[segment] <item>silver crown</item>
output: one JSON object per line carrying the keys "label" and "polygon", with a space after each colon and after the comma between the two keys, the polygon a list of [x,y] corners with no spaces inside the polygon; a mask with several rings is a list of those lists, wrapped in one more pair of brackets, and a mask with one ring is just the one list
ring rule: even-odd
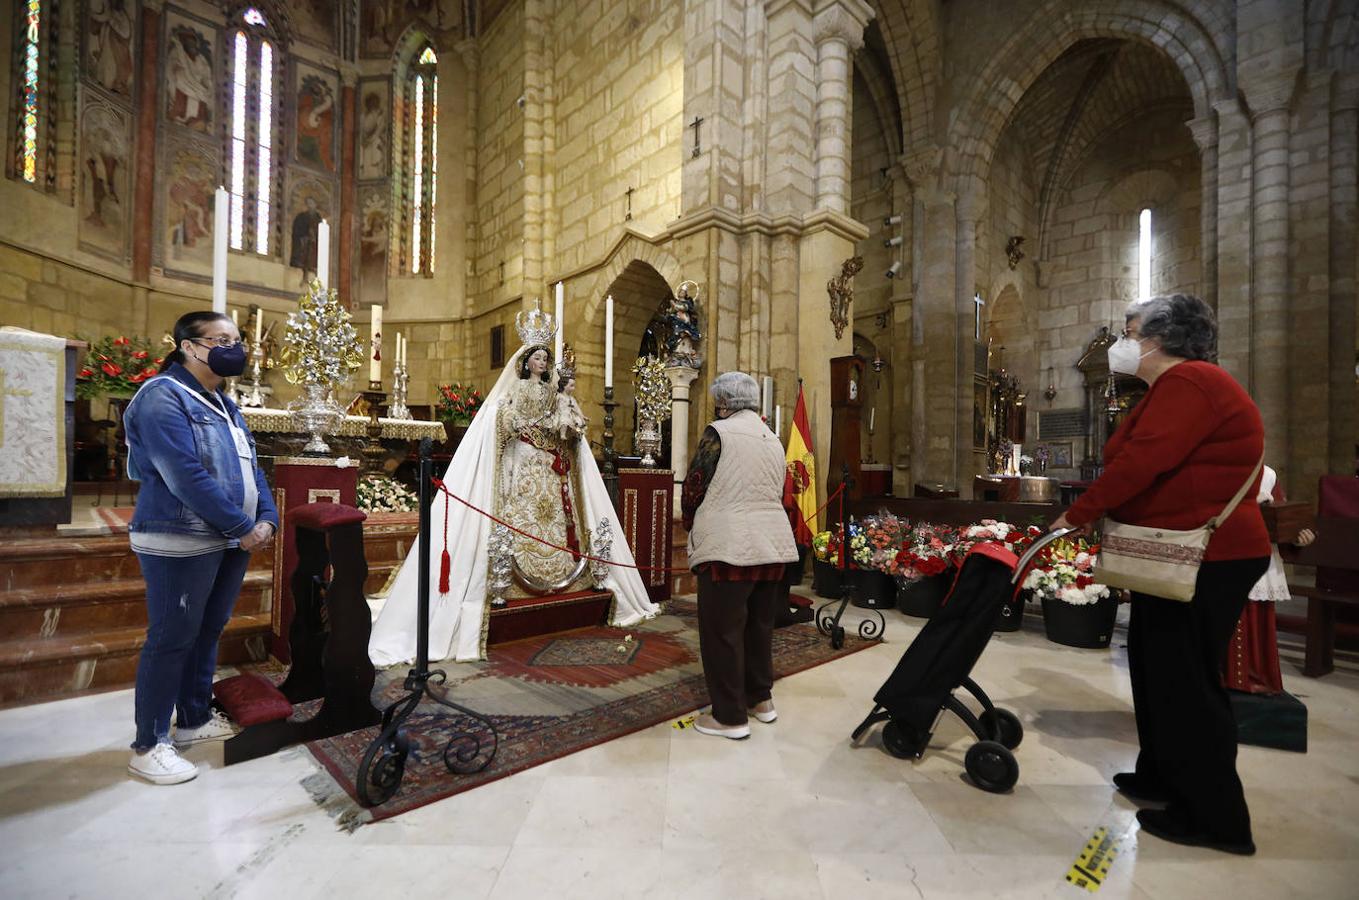
{"label": "silver crown", "polygon": [[557,372],[559,377],[569,379],[575,377],[576,369],[576,354],[569,344],[563,346],[562,358],[557,367]]}
{"label": "silver crown", "polygon": [[523,346],[551,346],[557,330],[557,324],[553,316],[542,311],[540,301],[535,298],[535,309],[519,312],[515,318],[515,324]]}

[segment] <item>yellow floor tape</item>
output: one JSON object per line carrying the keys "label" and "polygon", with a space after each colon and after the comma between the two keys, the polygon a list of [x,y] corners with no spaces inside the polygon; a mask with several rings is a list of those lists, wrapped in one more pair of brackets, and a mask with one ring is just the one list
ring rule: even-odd
{"label": "yellow floor tape", "polygon": [[692,715],[672,722],[672,727],[678,730],[683,730],[692,727],[696,719],[696,715]]}
{"label": "yellow floor tape", "polygon": [[1120,849],[1118,841],[1110,837],[1106,828],[1102,826],[1096,830],[1079,855],[1066,876],[1068,882],[1092,893],[1097,892],[1107,876],[1111,863]]}

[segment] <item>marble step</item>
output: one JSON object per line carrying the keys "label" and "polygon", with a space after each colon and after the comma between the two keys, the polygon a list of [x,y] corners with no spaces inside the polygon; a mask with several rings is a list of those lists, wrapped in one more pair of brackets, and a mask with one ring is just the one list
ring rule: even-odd
{"label": "marble step", "polygon": [[[91,583],[141,579],[141,569],[125,534],[102,537],[85,536],[0,540],[0,592],[57,585],[82,585]],[[251,562],[251,570],[271,570],[275,544],[265,551],[254,555]]]}
{"label": "marble step", "polygon": [[[139,578],[66,585],[41,586],[0,592],[0,634],[9,639],[45,640],[53,637],[71,638],[84,634],[119,628],[146,627],[145,583]],[[273,595],[272,573],[265,570],[252,570],[247,573],[234,610],[235,615],[270,614]]]}
{"label": "marble step", "polygon": [[[32,703],[90,692],[127,688],[134,683],[138,656],[145,639],[145,627],[124,627],[74,637],[37,640],[29,638],[0,641],[0,706]],[[222,665],[263,660],[271,621],[268,613],[234,616],[228,623],[219,646],[218,662]]]}

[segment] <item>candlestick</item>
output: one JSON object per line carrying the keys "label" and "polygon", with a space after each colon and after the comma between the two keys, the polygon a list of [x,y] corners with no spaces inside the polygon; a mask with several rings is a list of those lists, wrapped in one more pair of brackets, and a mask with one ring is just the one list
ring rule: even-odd
{"label": "candlestick", "polygon": [[383,464],[388,453],[381,443],[382,426],[380,420],[381,407],[387,395],[382,390],[379,382],[370,383],[369,390],[362,392],[362,395],[368,403],[369,413],[369,421],[365,429],[369,439],[367,444],[361,448],[360,453],[363,458],[362,469],[363,474],[384,475]]}
{"label": "candlestick", "polygon": [[605,362],[605,388],[610,391],[610,400],[612,399],[611,392],[613,385],[613,344],[614,322],[614,307],[612,295],[606,296],[606,305]]}
{"label": "candlestick", "polygon": [[380,384],[382,380],[382,361],[381,354],[382,332],[382,306],[373,305],[371,310],[369,377],[370,382]]}
{"label": "candlestick", "polygon": [[219,186],[215,193],[213,252],[212,307],[214,312],[226,313],[227,281],[227,246],[229,227],[229,196],[224,187]]}
{"label": "candlestick", "polygon": [[776,436],[781,438],[781,407],[775,405],[774,414],[774,429]]}
{"label": "candlestick", "polygon": [[239,310],[233,309],[231,311],[231,318],[233,322],[233,325],[236,325],[239,332],[238,311]]}
{"label": "candlestick", "polygon": [[768,422],[771,416],[773,401],[773,380],[771,376],[763,376],[761,383],[761,414]]}
{"label": "candlestick", "polygon": [[870,418],[868,428],[870,435],[874,433],[875,415],[875,407],[870,409]]}
{"label": "candlestick", "polygon": [[614,399],[614,391],[612,385],[606,385],[604,390],[602,443],[603,461],[601,468],[601,475],[612,503],[616,511],[617,503],[618,480],[613,428],[615,408],[619,405]]}
{"label": "candlestick", "polygon": [[263,314],[262,309],[257,309],[255,318],[254,341],[256,345],[260,344],[262,335],[262,328]]}
{"label": "candlestick", "polygon": [[322,219],[318,225],[317,238],[317,269],[316,276],[320,282],[323,289],[328,288],[328,284],[330,265],[330,228],[328,222]]}
{"label": "candlestick", "polygon": [[564,336],[564,284],[560,280],[555,287],[555,323],[557,328],[554,347],[554,360],[559,366],[562,360]]}
{"label": "candlestick", "polygon": [[[393,384],[392,393],[392,400],[388,410],[388,417],[395,419],[410,419],[410,411],[406,403],[407,397],[409,376],[403,359],[399,358],[394,366],[392,380]],[[398,332],[398,339],[400,342],[400,336]]]}

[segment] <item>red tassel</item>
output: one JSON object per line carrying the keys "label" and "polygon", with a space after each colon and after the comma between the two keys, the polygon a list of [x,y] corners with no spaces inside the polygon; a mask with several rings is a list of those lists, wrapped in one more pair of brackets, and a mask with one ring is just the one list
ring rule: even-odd
{"label": "red tassel", "polygon": [[441,556],[440,569],[439,588],[440,594],[447,594],[450,590],[451,558],[448,547],[449,494],[441,484],[445,502],[445,516],[443,532],[444,546]]}

